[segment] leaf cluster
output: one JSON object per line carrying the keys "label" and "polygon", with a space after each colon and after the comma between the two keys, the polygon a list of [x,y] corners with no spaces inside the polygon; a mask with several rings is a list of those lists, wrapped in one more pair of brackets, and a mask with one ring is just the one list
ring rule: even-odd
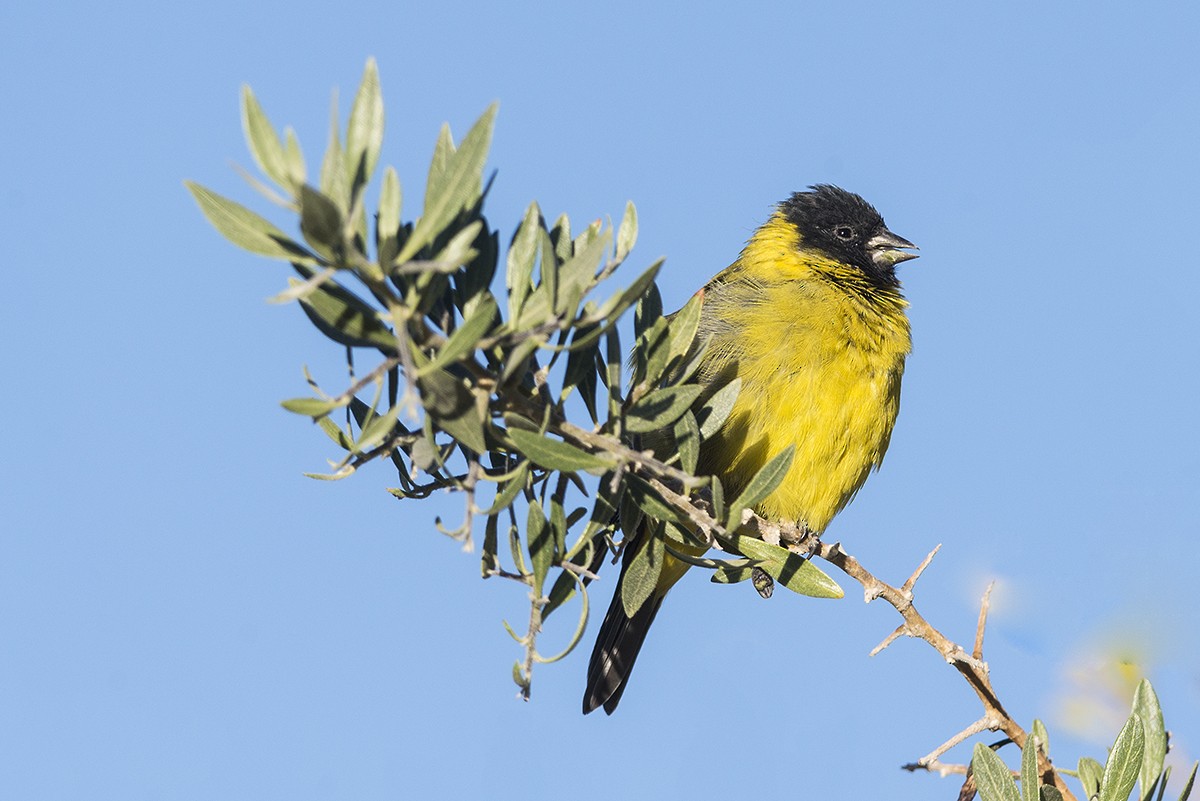
{"label": "leaf cluster", "polygon": [[[587,588],[608,554],[635,540],[638,544],[621,599],[630,615],[648,598],[668,554],[713,571],[713,581],[732,584],[754,577],[759,592],[768,596],[775,580],[802,594],[840,598],[842,589],[809,561],[785,549],[737,533],[745,512],[780,484],[792,460],[791,450],[781,453],[729,499],[718,478],[698,475],[703,444],[729,416],[740,388],[738,380],[702,385],[694,379],[707,347],[698,339],[702,295],[673,315],[664,315],[655,280],[662,262],[654,262],[625,283],[615,278],[637,240],[637,213],[629,203],[618,226],[594,222],[576,233],[565,214],[549,224],[536,203],[530,203],[502,254],[500,236],[482,213],[490,182],[483,175],[497,108],[489,108],[458,143],[444,125],[436,141],[418,215],[406,221],[399,175],[387,166],[370,211],[367,191],[379,164],[385,113],[375,61],[367,64],[343,134],[335,110],[316,184],[310,183],[298,138],[290,128],[279,135],[248,86],[242,92],[242,123],[251,154],[266,182],[248,178],[263,195],[297,215],[300,237],[292,237],[249,208],[196,184],[187,184],[205,216],[229,241],[253,253],[287,262],[297,274],[273,302],[296,302],[319,332],[345,349],[356,379],[340,392],[328,393],[305,371],[311,394],[283,401],[285,409],[312,419],[341,452],[328,471],[308,475],[325,481],[346,478],[371,460],[388,459],[398,472],[397,499],[422,499],[442,489],[463,492],[466,513],[460,526],[439,529],[471,548],[476,517],[483,517],[482,574],[517,580],[528,587],[532,604],[528,631],[513,635],[526,651],[513,676],[527,696],[533,663],[558,660],[579,642],[588,618]],[[582,602],[574,633],[558,656],[543,656],[535,641],[547,616],[578,594]],[[635,308],[630,369],[625,370],[620,320]],[[737,555],[733,560],[702,557],[713,545]]]}
{"label": "leaf cluster", "polygon": [[[1115,739],[1104,765],[1089,757],[1080,758],[1077,771],[1060,771],[1074,776],[1081,784],[1084,798],[1102,801],[1125,801],[1132,797],[1144,801],[1163,801],[1172,768],[1164,766],[1169,744],[1159,701],[1149,681],[1143,679],[1135,692],[1131,714]],[[1045,726],[1037,720],[1022,750],[1021,766],[1016,778],[994,750],[981,743],[975,744],[972,762],[973,775],[980,796],[985,801],[1060,801],[1064,797],[1054,785],[1042,785],[1039,767],[1039,752],[1043,759],[1049,755],[1049,741]],[[1197,773],[1198,762],[1191,769],[1177,800],[1186,801],[1190,796]]]}

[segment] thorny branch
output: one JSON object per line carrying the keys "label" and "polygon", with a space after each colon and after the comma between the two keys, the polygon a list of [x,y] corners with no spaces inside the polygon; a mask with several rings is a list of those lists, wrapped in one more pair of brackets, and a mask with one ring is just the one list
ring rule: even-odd
{"label": "thorny branch", "polygon": [[[787,548],[803,557],[817,556],[835,566],[862,586],[866,602],[880,598],[896,609],[904,621],[869,653],[874,657],[902,635],[924,640],[958,671],[978,697],[985,713],[982,717],[907,768],[949,773],[966,773],[965,766],[943,764],[939,756],[968,738],[985,730],[1000,731],[1022,748],[1028,735],[1010,716],[994,689],[982,651],[991,587],[983,597],[973,650],[969,652],[934,628],[915,608],[913,593],[917,582],[941,546],[931,551],[899,588],[877,578],[836,543],[823,543],[802,525],[773,523],[746,511],[741,532]],[[710,504],[697,492],[708,483],[654,457],[652,453],[634,450],[604,428],[589,430],[572,424],[550,403],[550,415],[545,417],[546,399],[517,393],[499,393],[494,376],[472,358],[464,361],[475,393],[486,393],[494,412],[515,412],[528,418],[546,420],[546,428],[591,453],[615,457],[617,473],[628,471],[643,476],[658,494],[691,524],[692,532],[711,547],[721,547],[720,541],[731,535],[711,513]],[[527,648],[521,671],[527,683],[535,660],[535,641],[541,627],[541,614],[546,598],[533,599],[528,634],[517,639]],[[1039,754],[1039,767],[1046,782],[1054,784],[1068,801],[1075,798],[1044,754]],[[400,366],[409,368],[408,337],[398,336]],[[496,570],[490,574],[529,583],[531,577],[523,571],[511,574]],[[361,385],[395,365],[397,357],[392,357],[368,376]],[[418,348],[432,332],[417,328]],[[590,570],[569,568],[581,577],[594,578]],[[528,685],[524,682],[522,695],[528,695]]]}
{"label": "thorny branch", "polygon": [[[933,549],[901,587],[892,586],[878,578],[842,549],[840,543],[823,543],[803,525],[783,522],[773,522],[747,512],[741,531],[773,544],[777,543],[802,556],[815,555],[835,566],[862,586],[866,603],[881,598],[900,613],[904,622],[870,653],[877,654],[902,635],[924,640],[961,674],[985,708],[983,716],[921,759],[904,767],[909,770],[928,770],[942,774],[967,773],[966,765],[947,765],[938,760],[942,754],[969,737],[987,730],[1002,732],[1019,747],[1023,747],[1028,735],[1006,710],[991,683],[988,665],[982,659],[982,643],[992,587],[988,587],[983,598],[973,653],[969,653],[944,635],[925,619],[915,607],[913,593],[916,583],[940,548]],[[720,530],[720,524],[703,509],[703,504],[689,503],[686,509],[682,507],[683,496],[664,493],[664,498],[686,514],[706,533]],[[1044,783],[1053,784],[1062,794],[1065,801],[1077,800],[1045,754],[1038,750],[1039,772]]]}
{"label": "thorny branch", "polygon": [[[840,569],[863,586],[866,601],[882,598],[900,613],[905,621],[890,638],[873,653],[877,653],[901,634],[925,641],[962,675],[979,699],[984,709],[984,716],[908,769],[935,770],[942,773],[965,772],[965,768],[944,765],[937,760],[941,754],[968,737],[987,729],[1002,732],[1019,748],[1023,748],[1028,734],[1011,716],[1004,707],[991,683],[988,665],[982,659],[982,643],[991,587],[985,592],[977,630],[974,653],[970,654],[939,631],[918,612],[914,604],[912,590],[918,577],[936,552],[932,552],[903,587],[897,588],[882,581],[869,572],[852,556],[843,551],[839,543],[819,543],[814,553]],[[1067,801],[1075,801],[1075,797],[1045,754],[1038,751],[1039,771],[1044,782],[1053,784]],[[781,534],[781,540],[792,545],[787,536]]]}

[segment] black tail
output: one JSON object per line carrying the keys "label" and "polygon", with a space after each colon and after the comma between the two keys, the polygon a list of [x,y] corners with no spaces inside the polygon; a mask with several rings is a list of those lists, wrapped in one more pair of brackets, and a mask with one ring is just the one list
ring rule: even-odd
{"label": "black tail", "polygon": [[618,705],[643,642],[663,600],[663,596],[650,597],[631,618],[626,615],[621,599],[622,583],[620,579],[599,632],[588,667],[587,684],[583,701],[583,713],[587,714],[601,706],[610,716]]}

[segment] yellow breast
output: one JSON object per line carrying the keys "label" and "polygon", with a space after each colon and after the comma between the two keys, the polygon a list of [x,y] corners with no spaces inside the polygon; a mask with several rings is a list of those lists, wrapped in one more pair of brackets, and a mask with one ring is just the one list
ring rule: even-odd
{"label": "yellow breast", "polygon": [[793,228],[778,217],[759,230],[733,266],[718,277],[705,296],[705,329],[713,338],[701,378],[715,376],[725,369],[735,369],[742,382],[740,395],[723,429],[706,443],[701,469],[720,476],[729,492],[735,492],[771,458],[794,443],[796,450],[791,467],[782,484],[756,507],[766,517],[802,521],[815,531],[823,531],[835,515],[847,504],[884,457],[899,408],[900,382],[911,341],[904,301],[897,289],[870,286],[852,269],[804,251]]}

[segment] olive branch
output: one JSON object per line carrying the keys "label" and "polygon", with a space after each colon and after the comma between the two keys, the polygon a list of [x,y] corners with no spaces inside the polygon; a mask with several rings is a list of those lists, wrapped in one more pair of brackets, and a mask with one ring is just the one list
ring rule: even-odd
{"label": "olive branch", "polygon": [[[523,653],[512,668],[521,697],[529,699],[534,665],[561,660],[581,642],[589,617],[588,586],[626,542],[617,535],[646,528],[655,534],[628,566],[621,599],[631,617],[651,595],[667,553],[707,570],[718,584],[748,581],[766,598],[777,584],[813,597],[841,598],[842,590],[812,559],[818,557],[861,584],[867,601],[880,598],[897,609],[904,621],[873,653],[903,635],[924,639],[963,676],[984,707],[983,716],[908,768],[969,775],[960,798],[979,790],[987,799],[1073,799],[1062,774],[1077,775],[1087,798],[1125,799],[1140,779],[1143,799],[1162,798],[1169,772],[1162,769],[1168,743],[1154,691],[1145,683],[1105,765],[1084,759],[1074,773],[1054,768],[1040,722],[1027,734],[1004,709],[981,656],[988,598],[984,598],[972,652],[948,640],[915,610],[913,591],[933,552],[900,588],[878,580],[837,544],[823,543],[803,526],[762,519],[751,510],[783,481],[792,459],[791,448],[772,459],[731,499],[717,477],[696,475],[701,443],[725,422],[741,388],[737,379],[704,387],[692,381],[708,343],[698,340],[701,297],[666,317],[655,281],[662,260],[643,268],[627,285],[616,280],[638,237],[637,210],[629,203],[618,225],[594,222],[575,234],[565,214],[550,225],[532,202],[504,250],[503,299],[494,294],[501,257],[500,236],[482,212],[491,182],[483,177],[497,107],[489,107],[458,144],[444,125],[436,140],[419,216],[404,220],[400,179],[392,167],[385,168],[371,214],[366,192],[378,167],[385,113],[374,60],[367,64],[343,132],[335,112],[315,187],[294,131],[277,132],[248,86],[242,92],[242,123],[251,154],[266,183],[244,172],[254,189],[298,217],[299,241],[247,207],[191,182],[186,184],[206,217],[229,241],[250,252],[289,263],[296,274],[272,302],[297,303],[320,333],[345,348],[354,381],[331,393],[306,371],[309,394],[283,401],[284,409],[313,420],[340,453],[316,479],[343,480],[375,460],[390,460],[399,479],[392,495],[411,503],[443,489],[461,493],[463,521],[452,528],[437,520],[437,529],[472,551],[478,518],[483,518],[480,574],[522,584],[531,604],[523,634],[503,623]],[[941,755],[971,736],[995,730],[1022,749],[1021,791],[992,749],[977,744],[971,767],[941,763]],[[565,646],[547,656],[537,645],[549,615],[578,597],[578,616]],[[634,310],[631,368],[626,370],[620,322]],[[1196,768],[1179,799],[1188,797]],[[693,556],[704,549],[726,557]]]}

